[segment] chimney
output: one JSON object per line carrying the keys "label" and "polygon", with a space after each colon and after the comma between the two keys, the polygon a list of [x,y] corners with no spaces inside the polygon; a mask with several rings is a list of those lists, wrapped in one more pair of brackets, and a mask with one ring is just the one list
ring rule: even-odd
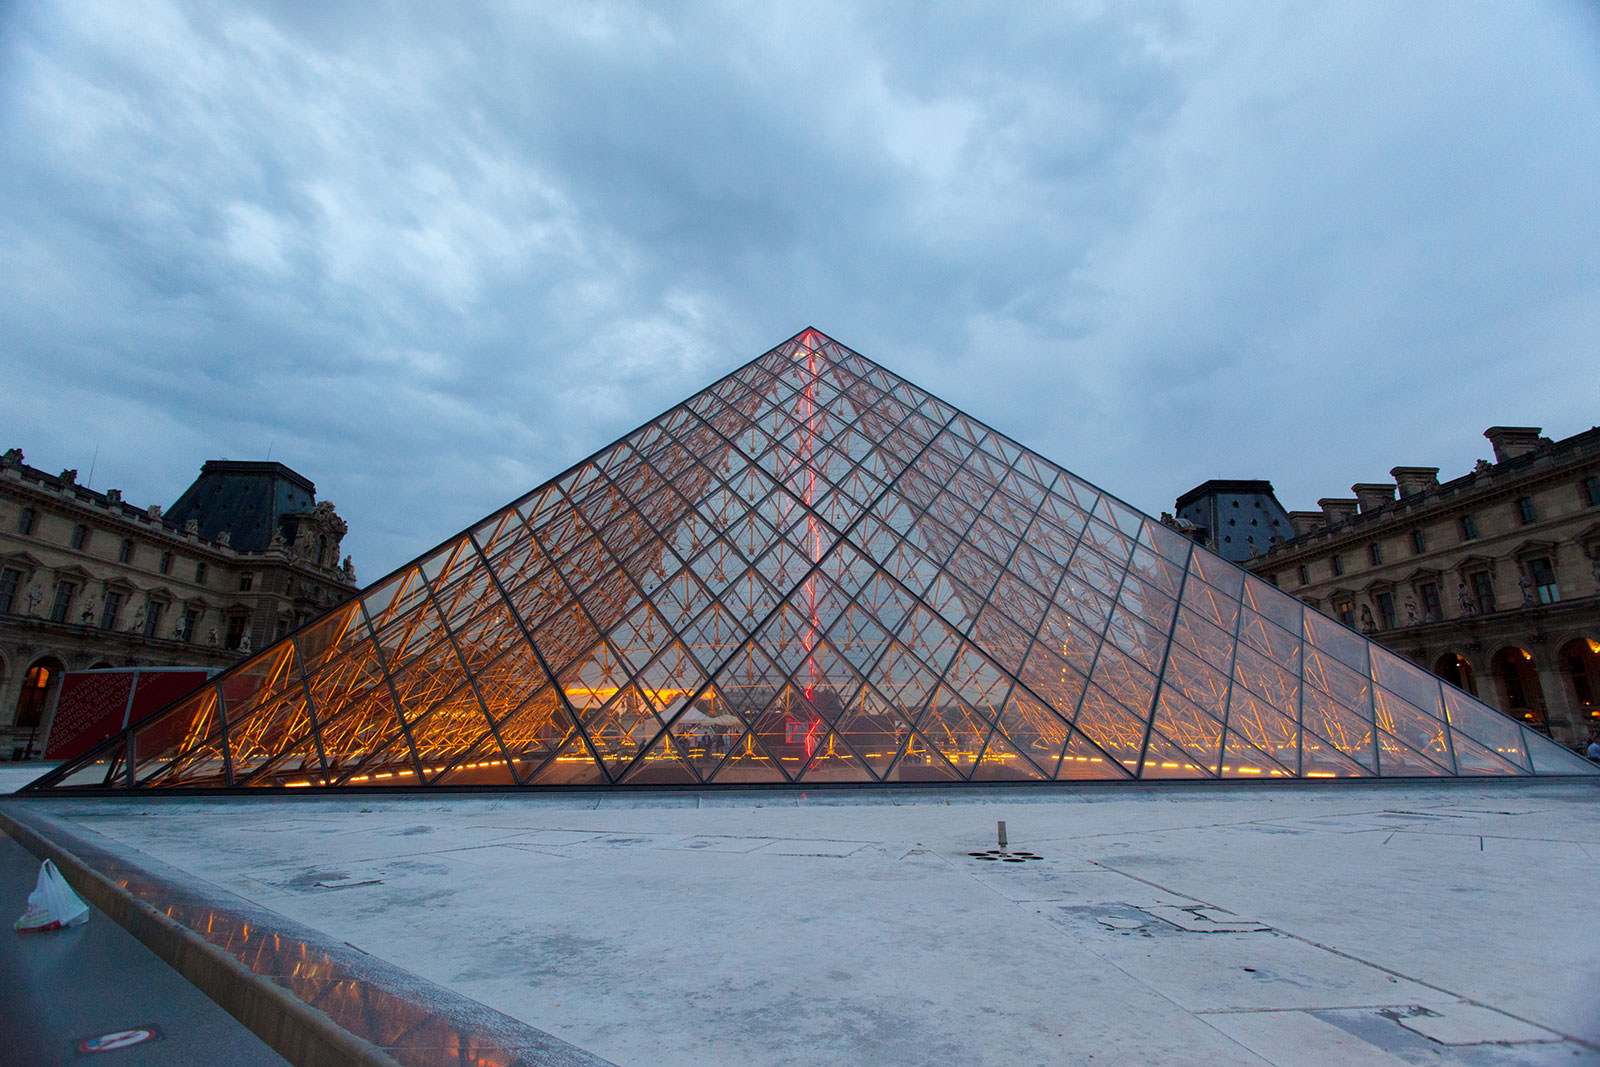
{"label": "chimney", "polygon": [[1484,431],[1484,435],[1492,444],[1496,463],[1501,463],[1533,451],[1539,446],[1542,427],[1521,427],[1493,426]]}
{"label": "chimney", "polygon": [[1374,510],[1394,501],[1397,486],[1389,483],[1359,483],[1352,486],[1352,490],[1356,495],[1360,511],[1363,513]]}
{"label": "chimney", "polygon": [[1288,515],[1293,532],[1297,536],[1309,533],[1321,528],[1327,524],[1324,512],[1316,511],[1290,511]]}
{"label": "chimney", "polygon": [[1402,499],[1427,492],[1439,486],[1437,467],[1396,467],[1391,469],[1390,474],[1395,479]]}
{"label": "chimney", "polygon": [[1358,501],[1354,499],[1323,498],[1318,500],[1318,504],[1326,521],[1326,525],[1333,526],[1354,518],[1358,510]]}

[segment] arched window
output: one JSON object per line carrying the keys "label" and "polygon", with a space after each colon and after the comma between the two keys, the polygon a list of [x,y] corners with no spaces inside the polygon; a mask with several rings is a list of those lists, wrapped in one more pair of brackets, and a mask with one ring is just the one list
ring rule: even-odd
{"label": "arched window", "polygon": [[1568,642],[1560,649],[1559,657],[1563,672],[1567,677],[1570,685],[1573,707],[1591,724],[1600,724],[1600,643],[1592,639],[1579,638]]}
{"label": "arched window", "polygon": [[19,728],[32,729],[40,725],[50,687],[56,676],[56,671],[46,664],[40,663],[29,668],[24,678],[13,724]]}
{"label": "arched window", "polygon": [[1475,679],[1470,665],[1466,659],[1455,653],[1451,652],[1443,655],[1434,663],[1433,672],[1447,682],[1454,686],[1475,696],[1478,695]]}
{"label": "arched window", "polygon": [[1491,666],[1503,711],[1539,729],[1545,729],[1544,698],[1537,674],[1534,668],[1532,653],[1522,648],[1508,647],[1496,652],[1491,662]]}

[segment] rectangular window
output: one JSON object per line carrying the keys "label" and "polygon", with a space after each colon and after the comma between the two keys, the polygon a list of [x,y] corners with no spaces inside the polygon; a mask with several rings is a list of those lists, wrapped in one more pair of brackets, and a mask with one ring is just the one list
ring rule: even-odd
{"label": "rectangular window", "polygon": [[1495,611],[1495,601],[1493,585],[1491,577],[1487,571],[1477,571],[1469,576],[1472,595],[1478,612],[1482,614],[1488,614]]}
{"label": "rectangular window", "polygon": [[159,602],[150,602],[147,606],[147,610],[144,628],[144,635],[149,638],[154,638],[158,636],[158,627],[165,605]]}
{"label": "rectangular window", "polygon": [[1334,605],[1337,616],[1343,624],[1352,628],[1355,624],[1353,602],[1348,600],[1338,600]]}
{"label": "rectangular window", "polygon": [[1474,516],[1470,514],[1466,514],[1461,517],[1460,522],[1460,527],[1462,540],[1466,541],[1475,540],[1478,536],[1478,532]]}
{"label": "rectangular window", "polygon": [[1583,495],[1587,506],[1600,506],[1600,476],[1590,475],[1585,478],[1582,484]]}
{"label": "rectangular window", "polygon": [[225,647],[229,649],[238,649],[242,641],[247,621],[247,617],[240,615],[235,615],[229,618],[225,640]]}
{"label": "rectangular window", "polygon": [[74,526],[70,541],[70,548],[77,550],[82,550],[86,548],[89,537],[89,532],[87,527],[83,524],[79,524]]}
{"label": "rectangular window", "polygon": [[1298,576],[1300,584],[1304,585],[1309,583],[1309,579],[1308,568],[1304,565],[1298,566]]}
{"label": "rectangular window", "polygon": [[1383,563],[1383,552],[1381,543],[1375,542],[1369,545],[1369,555],[1371,563],[1375,566]]}
{"label": "rectangular window", "polygon": [[59,623],[66,623],[71,601],[76,589],[75,584],[69,581],[62,580],[57,582],[55,590],[55,597],[51,607],[50,620]]}
{"label": "rectangular window", "polygon": [[1331,568],[1333,576],[1340,576],[1344,574],[1344,563],[1342,558],[1342,554],[1336,554],[1331,557]]}
{"label": "rectangular window", "polygon": [[253,573],[247,572],[240,575],[239,580],[239,591],[251,591],[253,584]]}
{"label": "rectangular window", "polygon": [[1414,554],[1423,554],[1426,550],[1426,539],[1425,530],[1418,528],[1411,531],[1411,542]]}
{"label": "rectangular window", "polygon": [[1396,628],[1397,621],[1393,596],[1391,592],[1382,592],[1377,595],[1376,600],[1379,610],[1383,630]]}
{"label": "rectangular window", "polygon": [[173,559],[173,554],[170,550],[161,554],[159,566],[159,572],[164,575],[169,573]]}
{"label": "rectangular window", "polygon": [[198,626],[202,614],[200,610],[191,608],[184,612],[184,621],[182,639],[186,644],[195,640],[195,631]]}
{"label": "rectangular window", "polygon": [[1516,502],[1517,513],[1521,524],[1526,525],[1531,524],[1537,520],[1533,502],[1531,497],[1521,497]]}
{"label": "rectangular window", "polygon": [[100,628],[109,630],[114,628],[121,605],[123,597],[122,593],[108,590],[105,594],[100,622]]}
{"label": "rectangular window", "polygon": [[32,535],[35,516],[35,510],[31,507],[25,507],[20,511],[17,527],[17,532],[22,535]]}
{"label": "rectangular window", "polygon": [[1424,610],[1424,622],[1436,622],[1442,620],[1443,616],[1441,598],[1439,588],[1436,583],[1428,582],[1422,584],[1419,589],[1422,598]]}
{"label": "rectangular window", "polygon": [[22,571],[12,568],[6,568],[0,571],[0,613],[11,613],[14,609],[16,594],[22,578]]}
{"label": "rectangular window", "polygon": [[123,539],[119,551],[118,562],[123,563],[129,562],[133,553],[134,543],[131,539]]}
{"label": "rectangular window", "polygon": [[198,584],[204,584],[207,577],[207,564],[199,561],[196,565],[194,581]]}
{"label": "rectangular window", "polygon": [[1536,591],[1540,603],[1556,603],[1560,598],[1555,574],[1549,559],[1545,556],[1527,561],[1528,572]]}

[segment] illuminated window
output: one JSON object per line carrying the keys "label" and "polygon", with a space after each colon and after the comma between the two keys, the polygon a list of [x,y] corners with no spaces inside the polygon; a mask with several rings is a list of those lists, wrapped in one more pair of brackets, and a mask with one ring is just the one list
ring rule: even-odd
{"label": "illuminated window", "polygon": [[40,726],[48,692],[52,679],[52,670],[42,665],[29,668],[25,675],[14,722],[17,727],[31,729]]}

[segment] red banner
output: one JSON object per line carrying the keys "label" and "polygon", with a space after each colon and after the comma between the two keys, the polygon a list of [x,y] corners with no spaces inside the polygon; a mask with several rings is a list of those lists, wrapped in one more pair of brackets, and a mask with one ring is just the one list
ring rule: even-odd
{"label": "red banner", "polygon": [[61,760],[73,758],[122,728],[138,671],[113,671],[68,672],[64,675],[49,733],[44,758],[48,760]]}
{"label": "red banner", "polygon": [[50,760],[72,759],[130,724],[157,710],[203,683],[209,674],[205,669],[150,669],[129,668],[65,673],[49,730],[44,758]]}

